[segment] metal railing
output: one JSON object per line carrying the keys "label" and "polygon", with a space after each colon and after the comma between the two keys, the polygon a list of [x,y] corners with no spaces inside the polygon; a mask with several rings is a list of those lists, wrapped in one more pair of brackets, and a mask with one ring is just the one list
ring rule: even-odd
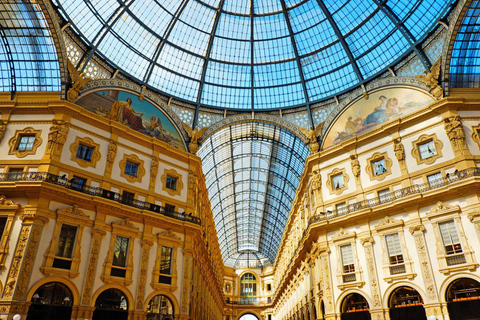
{"label": "metal railing", "polygon": [[246,305],[268,305],[272,303],[272,297],[264,298],[248,297],[245,297],[241,298],[233,299],[227,298],[225,303],[229,304]]}
{"label": "metal railing", "polygon": [[141,210],[146,210],[154,212],[179,220],[201,225],[201,219],[187,214],[174,211],[159,205],[122,196],[121,194],[108,190],[97,187],[93,187],[80,184],[79,181],[69,180],[64,177],[44,172],[25,172],[21,173],[15,172],[10,173],[0,173],[0,183],[5,182],[45,182],[57,185],[79,192],[93,196],[97,196],[121,203]]}
{"label": "metal railing", "polygon": [[457,181],[476,176],[480,176],[480,168],[470,168],[460,171],[437,180],[422,184],[417,184],[401,189],[395,191],[385,195],[380,198],[377,197],[350,204],[347,207],[340,210],[330,210],[326,212],[322,212],[310,218],[309,223],[310,224],[321,221],[329,220],[347,215],[350,213],[364,209],[371,208],[388,203],[392,202],[398,199],[404,198],[415,194],[419,194],[424,192],[442,187],[453,183]]}

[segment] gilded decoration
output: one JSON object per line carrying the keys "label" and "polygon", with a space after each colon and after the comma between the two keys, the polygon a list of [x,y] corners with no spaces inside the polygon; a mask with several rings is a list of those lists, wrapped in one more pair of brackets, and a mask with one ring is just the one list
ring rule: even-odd
{"label": "gilded decoration", "polygon": [[16,204],[2,195],[0,198],[0,217],[7,217],[3,231],[2,235],[0,238],[0,271],[6,267],[5,264],[6,259],[9,252],[9,244],[11,235],[11,231],[13,224],[14,219],[20,206],[19,204]]}
{"label": "gilded decoration", "polygon": [[[427,134],[422,135],[416,140],[412,142],[413,147],[411,152],[412,156],[416,159],[417,165],[424,164],[429,165],[435,162],[439,158],[443,156],[442,152],[443,144],[437,137],[436,133],[432,133],[434,134],[426,135]],[[433,141],[435,148],[435,155],[422,159],[420,153],[419,149],[419,145],[430,142]]]}
{"label": "gilded decoration", "polygon": [[369,176],[371,180],[375,180],[382,181],[386,176],[391,174],[392,160],[388,156],[387,152],[380,153],[376,151],[371,157],[366,160],[367,161],[366,172]]}
{"label": "gilded decoration", "polygon": [[[153,271],[151,286],[154,290],[159,290],[163,289],[168,290],[172,292],[177,289],[177,277],[178,279],[177,262],[178,248],[183,247],[183,241],[174,233],[170,230],[165,230],[157,234],[157,253]],[[164,284],[159,282],[160,271],[160,267],[161,251],[163,246],[172,248],[172,257],[171,280],[171,284]],[[202,267],[205,264],[201,264]]]}
{"label": "gilded decoration", "polygon": [[103,238],[106,234],[106,231],[95,227],[91,231],[92,237],[92,241],[90,251],[90,255],[88,263],[88,267],[86,273],[83,292],[81,300],[83,305],[90,305],[92,295],[93,287],[98,259],[98,255],[100,250],[100,246]]}
{"label": "gilded decoration", "polygon": [[315,128],[311,127],[308,129],[301,127],[299,127],[299,129],[307,138],[309,142],[309,148],[311,152],[311,153],[315,153],[319,151],[319,148],[318,137],[320,134],[324,124],[323,122],[318,125]]}
{"label": "gilded decoration", "polygon": [[80,73],[75,67],[70,60],[71,59],[67,59],[68,65],[68,69],[71,81],[71,88],[68,90],[67,95],[67,99],[70,101],[74,101],[78,98],[79,92],[86,84],[92,80],[91,78],[87,77],[85,72]]}
{"label": "gilded decoration", "polygon": [[[163,174],[161,178],[162,184],[162,189],[167,192],[170,196],[180,195],[183,188],[182,175],[177,172],[176,170],[172,169],[166,169]],[[167,188],[167,177],[177,178],[176,179],[176,188],[174,189]]]}
{"label": "gilded decoration", "polygon": [[471,136],[473,141],[477,144],[477,145],[480,150],[480,124],[479,124],[475,126],[472,126],[472,132]]}
{"label": "gilded decoration", "polygon": [[2,141],[6,131],[7,126],[7,122],[5,121],[0,120],[0,144],[1,142]]}
{"label": "gilded decoration", "polygon": [[112,139],[109,142],[108,150],[107,155],[107,168],[111,168],[115,160],[118,149],[118,142]]}
{"label": "gilded decoration", "polygon": [[443,98],[443,89],[438,81],[440,73],[441,67],[441,58],[439,58],[433,65],[429,70],[423,70],[424,75],[417,75],[416,78],[419,81],[428,85],[433,96],[438,100]]}
{"label": "gilded decoration", "polygon": [[[119,163],[120,171],[120,175],[125,178],[125,179],[131,183],[137,182],[141,183],[142,179],[146,172],[145,168],[144,167],[144,161],[140,159],[137,155],[133,154],[127,155],[126,153],[123,158]],[[138,165],[136,176],[125,173],[127,161]]]}
{"label": "gilded decoration", "polygon": [[[91,138],[87,137],[82,138],[77,136],[74,143],[70,145],[71,156],[71,160],[75,162],[83,168],[91,167],[96,168],[97,161],[101,159],[101,155],[99,151],[100,145],[94,142]],[[79,145],[83,145],[93,149],[90,161],[83,159],[77,157],[77,153]]]}
{"label": "gilded decoration", "polygon": [[448,137],[454,149],[461,150],[467,150],[466,139],[465,133],[461,119],[458,114],[453,116],[445,118],[444,121],[444,127]]}
{"label": "gilded decoration", "polygon": [[60,151],[66,141],[68,135],[70,123],[65,121],[53,120],[48,135],[48,139],[46,149],[46,153],[51,154],[55,154],[55,151]]}
{"label": "gilded decoration", "polygon": [[202,137],[203,133],[209,128],[207,127],[206,127],[199,129],[196,126],[193,130],[189,125],[182,122],[183,127],[185,131],[190,139],[188,147],[190,152],[193,154],[197,152],[199,148],[199,144],[198,140]]}
{"label": "gilded decoration", "polygon": [[150,249],[153,245],[153,242],[149,240],[143,239],[141,242],[142,247],[142,251],[140,267],[140,271],[138,281],[137,295],[136,299],[137,303],[136,308],[142,310],[143,308],[143,302],[145,298],[146,281],[148,264],[149,259]]}
{"label": "gilded decoration", "polygon": [[[340,168],[335,168],[328,174],[327,179],[326,185],[330,192],[330,194],[334,194],[339,195],[345,190],[349,187],[348,186],[349,177],[346,173],[346,172],[345,168],[339,169]],[[337,176],[342,174],[343,178],[343,183],[344,184],[340,185],[339,184],[335,185],[332,178]]]}
{"label": "gilded decoration", "polygon": [[373,295],[373,304],[374,308],[381,308],[381,295],[377,275],[375,264],[375,259],[374,257],[372,245],[374,241],[372,237],[365,237],[360,239],[361,244],[364,246],[366,257],[367,265],[367,269],[370,281],[370,284]]}
{"label": "gilded decoration", "polygon": [[[10,148],[9,151],[9,155],[14,155],[18,157],[18,158],[22,158],[28,155],[35,155],[37,148],[41,145],[43,141],[41,137],[41,130],[36,130],[32,127],[28,127],[22,130],[16,130],[14,137],[9,140],[9,144]],[[31,150],[17,150],[20,140],[22,136],[31,136],[35,137]]]}

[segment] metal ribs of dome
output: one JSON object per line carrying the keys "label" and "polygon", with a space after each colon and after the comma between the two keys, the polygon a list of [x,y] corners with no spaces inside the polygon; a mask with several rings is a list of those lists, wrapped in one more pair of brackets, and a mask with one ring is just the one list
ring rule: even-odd
{"label": "metal ribs of dome", "polygon": [[337,0],[251,0],[247,1],[227,0],[185,0],[181,1],[137,0],[81,0],[54,0],[61,12],[90,47],[86,60],[97,54],[139,82],[168,95],[202,106],[238,110],[262,110],[288,108],[304,105],[309,109],[309,104],[346,91],[373,78],[413,50],[427,69],[432,63],[417,46],[450,7],[452,0],[365,0],[361,1]]}
{"label": "metal ribs of dome", "polygon": [[301,140],[290,132],[273,124],[258,122],[245,122],[234,124],[219,130],[205,140],[197,153],[201,158],[221,250],[224,261],[227,266],[244,268],[269,266],[274,262],[304,166],[305,160],[310,152]]}

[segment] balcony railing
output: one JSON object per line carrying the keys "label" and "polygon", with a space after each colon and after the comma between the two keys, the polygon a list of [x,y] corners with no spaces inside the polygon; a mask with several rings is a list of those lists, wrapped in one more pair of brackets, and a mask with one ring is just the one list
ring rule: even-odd
{"label": "balcony railing", "polygon": [[342,208],[342,210],[330,210],[326,212],[322,212],[310,218],[309,223],[310,224],[321,221],[334,219],[340,217],[341,217],[360,210],[374,207],[416,194],[419,194],[427,191],[436,189],[456,182],[457,181],[476,176],[480,176],[480,168],[470,168],[460,171],[455,174],[450,174],[446,177],[427,183],[421,184],[416,184],[409,187],[397,190],[387,195],[382,196],[381,199],[377,198],[373,198],[350,204],[346,208]]}
{"label": "balcony railing", "polygon": [[5,182],[34,182],[45,182],[57,185],[79,192],[93,196],[102,197],[114,201],[142,210],[146,210],[154,212],[179,220],[201,225],[201,219],[187,214],[173,211],[159,205],[122,196],[121,194],[104,189],[85,185],[81,185],[76,181],[67,179],[50,173],[42,172],[28,172],[20,173],[14,172],[12,173],[0,173],[0,183]]}
{"label": "balcony railing", "polygon": [[247,297],[243,297],[243,298],[232,299],[228,298],[226,299],[226,303],[228,304],[247,305],[267,305],[271,304],[272,300],[272,298],[271,297],[265,298]]}

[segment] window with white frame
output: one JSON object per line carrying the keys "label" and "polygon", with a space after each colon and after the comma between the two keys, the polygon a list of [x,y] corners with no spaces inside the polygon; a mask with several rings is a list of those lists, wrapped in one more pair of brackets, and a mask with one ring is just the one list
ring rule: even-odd
{"label": "window with white frame", "polygon": [[344,179],[343,174],[339,174],[332,177],[332,183],[333,189],[339,189],[344,187]]}
{"label": "window with white frame", "polygon": [[444,247],[445,253],[448,255],[462,253],[462,248],[460,239],[454,221],[450,220],[445,222],[439,223],[438,224]]}
{"label": "window with white frame", "polygon": [[354,259],[353,255],[352,246],[350,245],[340,246],[340,248],[343,268],[343,273],[348,273],[355,272]]}
{"label": "window with white frame", "polygon": [[394,233],[396,234],[386,235],[385,237],[389,258],[389,262],[391,265],[400,264],[404,263],[404,259],[403,255],[400,241],[398,233]]}
{"label": "window with white frame", "polygon": [[418,148],[421,160],[422,159],[426,159],[431,157],[437,155],[437,153],[434,141],[432,140],[431,140],[424,143],[418,145]]}

